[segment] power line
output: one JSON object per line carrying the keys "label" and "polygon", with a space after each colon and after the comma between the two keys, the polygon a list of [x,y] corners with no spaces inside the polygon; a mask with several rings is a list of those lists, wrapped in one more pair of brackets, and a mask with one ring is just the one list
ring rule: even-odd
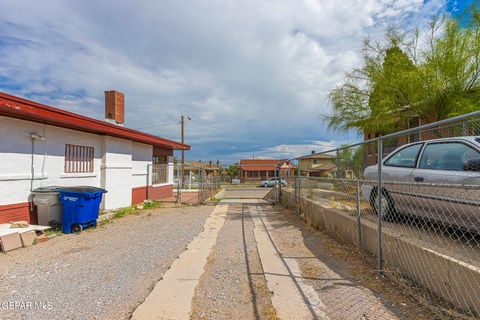
{"label": "power line", "polygon": [[[193,119],[189,119],[190,121],[195,122],[201,125],[210,127],[215,129],[224,131],[232,133],[250,137],[251,135],[249,134],[233,130],[221,127],[208,123],[207,123]],[[161,122],[154,125],[139,128],[135,128],[135,130],[143,130],[147,129],[156,128],[160,126],[169,126],[178,125],[181,123],[179,122]]]}
{"label": "power line", "polygon": [[170,126],[175,125],[179,125],[179,122],[159,122],[161,123],[157,123],[154,125],[148,126],[140,128],[136,128],[135,130],[143,130],[151,128],[155,128],[159,126],[159,125]]}
{"label": "power line", "polygon": [[202,125],[214,128],[220,130],[226,131],[237,134],[248,136],[251,136],[248,134],[236,131],[233,130],[220,127],[207,123],[202,122],[197,120],[191,119],[191,121],[198,123]]}

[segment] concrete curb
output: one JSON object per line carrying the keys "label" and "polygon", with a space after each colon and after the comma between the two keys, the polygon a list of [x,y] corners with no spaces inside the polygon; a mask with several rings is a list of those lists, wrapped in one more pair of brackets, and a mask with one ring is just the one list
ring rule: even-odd
{"label": "concrete curb", "polygon": [[142,319],[190,319],[191,304],[194,296],[194,290],[198,283],[207,263],[207,259],[211,250],[215,243],[219,232],[225,222],[228,206],[216,206],[207,220],[204,225],[204,230],[199,234],[188,244],[187,249],[175,260],[170,269],[166,271],[162,278],[155,286],[151,293],[146,299],[133,313],[131,319],[137,320]]}

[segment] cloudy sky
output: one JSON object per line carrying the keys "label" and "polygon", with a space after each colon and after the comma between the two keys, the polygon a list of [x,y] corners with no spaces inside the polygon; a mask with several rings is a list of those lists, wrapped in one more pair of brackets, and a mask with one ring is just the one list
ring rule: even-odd
{"label": "cloudy sky", "polygon": [[360,139],[353,133],[340,135],[326,129],[321,116],[330,112],[327,96],[330,89],[341,82],[344,73],[360,63],[359,49],[365,37],[378,38],[386,27],[393,25],[406,29],[423,22],[439,11],[457,12],[466,1],[426,0],[240,0],[169,1],[59,0],[0,0],[0,90],[99,119],[103,118],[103,91],[114,88],[126,94],[126,126],[179,141],[180,130],[178,122],[182,113],[192,118],[186,125],[186,142],[192,146],[186,157],[192,160],[220,160],[225,163],[247,157],[292,157]]}

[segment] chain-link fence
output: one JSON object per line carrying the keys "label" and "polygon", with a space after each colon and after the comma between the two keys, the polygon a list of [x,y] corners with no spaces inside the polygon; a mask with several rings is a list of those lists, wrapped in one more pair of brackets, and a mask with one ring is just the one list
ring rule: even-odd
{"label": "chain-link fence", "polygon": [[354,242],[363,253],[375,256],[376,263],[375,268],[381,274],[388,276],[441,314],[463,317],[480,317],[480,112],[375,138],[365,142],[295,159],[299,169],[293,181],[284,185],[278,184],[278,197],[311,224],[332,234],[341,240]]}
{"label": "chain-link fence", "polygon": [[220,167],[206,164],[200,164],[186,163],[183,165],[178,163],[174,171],[175,192],[177,197],[177,201],[192,204],[202,204],[217,193],[221,186]]}

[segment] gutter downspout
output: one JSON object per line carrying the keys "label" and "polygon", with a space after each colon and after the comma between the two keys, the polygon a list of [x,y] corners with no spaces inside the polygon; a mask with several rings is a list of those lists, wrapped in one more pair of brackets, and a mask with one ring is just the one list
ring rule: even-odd
{"label": "gutter downspout", "polygon": [[147,168],[146,183],[146,200],[149,200],[149,192],[150,176],[150,170],[151,164],[147,164]]}

